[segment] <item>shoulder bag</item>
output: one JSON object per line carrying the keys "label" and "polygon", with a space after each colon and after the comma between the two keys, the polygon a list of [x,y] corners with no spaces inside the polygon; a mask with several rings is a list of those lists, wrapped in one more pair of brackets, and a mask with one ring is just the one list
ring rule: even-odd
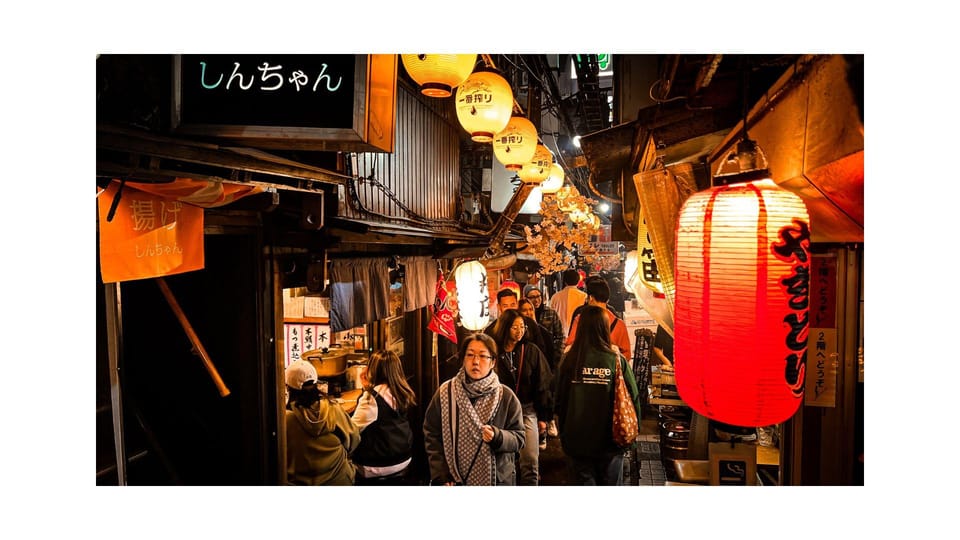
{"label": "shoulder bag", "polygon": [[613,439],[616,445],[621,448],[631,447],[639,435],[639,430],[637,414],[624,380],[621,365],[621,359],[618,354],[615,362],[616,366],[614,385],[613,418]]}

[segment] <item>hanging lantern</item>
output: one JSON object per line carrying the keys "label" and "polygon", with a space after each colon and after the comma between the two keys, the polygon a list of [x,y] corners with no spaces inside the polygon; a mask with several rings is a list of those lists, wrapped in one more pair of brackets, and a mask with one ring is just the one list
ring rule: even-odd
{"label": "hanging lantern", "polygon": [[675,377],[679,395],[694,411],[717,421],[738,426],[766,426],[790,419],[803,401],[809,302],[810,237],[808,212],[801,198],[779,187],[770,179],[719,186],[693,195],[682,205],[676,229],[675,352]]}
{"label": "hanging lantern", "polygon": [[579,192],[576,187],[571,185],[572,186],[564,186],[556,192],[556,196],[558,207],[561,211],[568,213],[576,209],[575,199],[579,196]]}
{"label": "hanging lantern", "polygon": [[470,331],[483,331],[489,322],[489,295],[487,283],[487,275],[485,267],[479,262],[475,260],[459,265],[454,274],[456,283],[459,312],[462,325]]}
{"label": "hanging lantern", "polygon": [[541,183],[540,187],[542,194],[553,194],[558,192],[563,185],[565,175],[562,167],[558,163],[552,163],[548,177]]}
{"label": "hanging lantern", "polygon": [[506,127],[494,136],[493,143],[494,156],[510,171],[519,171],[524,163],[528,162],[532,159],[537,148],[537,132],[533,122],[522,116],[515,115],[510,118]]}
{"label": "hanging lantern", "polygon": [[500,290],[506,289],[510,290],[516,294],[518,301],[521,297],[521,288],[519,284],[515,281],[507,279],[501,283]]}
{"label": "hanging lantern", "polygon": [[551,152],[542,144],[537,144],[533,157],[530,161],[524,163],[518,174],[521,180],[525,183],[540,183],[548,178],[553,162],[553,157]]}
{"label": "hanging lantern", "polygon": [[491,142],[494,135],[504,130],[510,120],[514,103],[511,87],[503,77],[491,71],[475,71],[456,90],[456,113],[461,126],[470,134],[473,141],[483,143]]}
{"label": "hanging lantern", "polygon": [[476,64],[477,54],[401,54],[401,60],[408,74],[420,87],[421,93],[430,97],[443,98],[451,96],[453,88],[459,86],[472,72]]}

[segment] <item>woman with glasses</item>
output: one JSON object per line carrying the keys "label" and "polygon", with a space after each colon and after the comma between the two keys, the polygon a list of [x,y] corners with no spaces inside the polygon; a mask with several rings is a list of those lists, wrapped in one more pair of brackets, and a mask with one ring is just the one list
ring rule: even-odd
{"label": "woman with glasses", "polygon": [[526,439],[524,447],[520,454],[520,485],[539,485],[539,444],[540,434],[546,432],[547,424],[553,417],[553,406],[550,388],[552,373],[542,351],[527,335],[527,320],[516,309],[507,309],[498,319],[492,333],[499,351],[498,359],[495,369],[501,381],[512,389],[517,395],[523,408],[523,419]]}
{"label": "woman with glasses", "polygon": [[520,401],[510,388],[502,384],[493,368],[496,362],[497,348],[492,338],[483,334],[471,334],[463,338],[458,352],[461,368],[454,377],[442,383],[428,405],[423,424],[424,444],[429,466],[432,485],[516,485],[515,453],[523,448],[525,440]]}

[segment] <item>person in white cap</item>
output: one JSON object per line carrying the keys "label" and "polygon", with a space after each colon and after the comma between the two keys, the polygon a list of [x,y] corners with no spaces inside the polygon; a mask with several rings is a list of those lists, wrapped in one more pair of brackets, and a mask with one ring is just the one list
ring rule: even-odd
{"label": "person in white cap", "polygon": [[287,485],[353,485],[356,473],[355,467],[348,457],[360,443],[360,431],[339,404],[323,398],[317,386],[317,373],[312,364],[303,360],[294,361],[286,370],[285,379],[289,394],[289,398],[285,415],[287,470]]}

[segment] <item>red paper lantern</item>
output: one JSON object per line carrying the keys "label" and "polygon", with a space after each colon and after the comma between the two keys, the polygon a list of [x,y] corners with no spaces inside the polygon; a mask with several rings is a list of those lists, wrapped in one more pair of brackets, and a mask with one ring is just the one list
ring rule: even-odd
{"label": "red paper lantern", "polygon": [[677,226],[676,250],[675,351],[675,380],[680,397],[694,410],[708,418],[736,426],[764,426],[784,422],[795,413],[803,399],[808,327],[810,241],[808,212],[801,198],[767,180],[716,187],[693,195],[683,204]]}
{"label": "red paper lantern", "polygon": [[506,280],[501,283],[500,290],[508,289],[512,291],[516,294],[518,299],[521,298],[521,289],[519,283],[512,280]]}

